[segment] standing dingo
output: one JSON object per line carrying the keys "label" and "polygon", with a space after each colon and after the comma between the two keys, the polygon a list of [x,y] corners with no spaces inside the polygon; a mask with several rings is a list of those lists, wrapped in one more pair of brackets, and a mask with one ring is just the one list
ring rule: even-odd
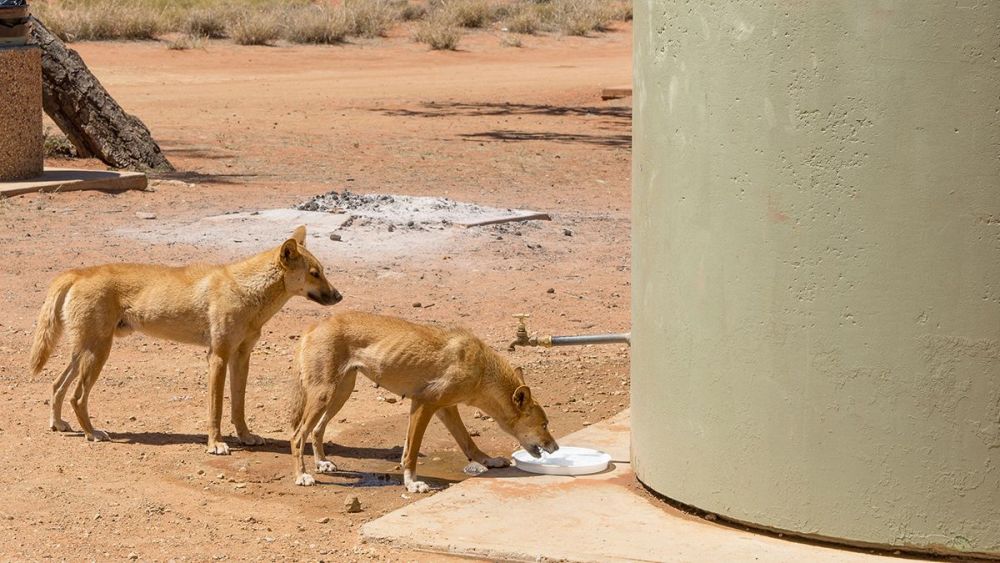
{"label": "standing dingo", "polygon": [[87,440],[108,441],[107,433],[93,428],[87,406],[89,394],[108,357],[114,336],[123,336],[137,330],[155,337],[208,347],[209,404],[208,453],[226,455],[230,451],[221,434],[221,416],[227,366],[230,374],[231,417],[241,443],[248,445],[264,444],[264,439],[251,433],[245,421],[244,402],[250,355],[264,324],[293,296],[303,296],[322,305],[333,305],[343,298],[325,279],[321,263],[305,249],[305,226],[300,226],[282,245],[239,262],[223,265],[195,265],[180,267],[140,264],[111,264],[65,271],[52,282],[38,318],[31,354],[31,370],[38,375],[64,331],[68,334],[71,349],[69,366],[53,381],[50,426],[54,431],[70,431],[69,425],[61,419],[61,405],[69,385],[79,376],[80,380],[70,401]]}
{"label": "standing dingo", "polygon": [[533,400],[520,368],[514,369],[499,355],[468,331],[419,325],[396,318],[351,312],[330,317],[306,332],[301,339],[297,358],[300,375],[292,405],[291,421],[294,431],[291,443],[296,485],[312,485],[316,480],[305,471],[303,453],[306,436],[311,430],[316,467],[319,472],[329,473],[337,469],[325,456],[323,440],[325,428],[351,395],[359,372],[389,391],[411,399],[410,420],[402,457],[404,484],[409,492],[428,492],[428,485],[416,479],[416,466],[422,437],[432,416],[436,414],[456,440],[467,458],[488,467],[505,467],[510,461],[503,457],[491,457],[478,448],[461,420],[457,403],[475,406],[495,419],[502,429],[515,437],[532,456],[539,457],[542,450],[552,453],[559,447],[547,429],[548,420],[541,406]]}

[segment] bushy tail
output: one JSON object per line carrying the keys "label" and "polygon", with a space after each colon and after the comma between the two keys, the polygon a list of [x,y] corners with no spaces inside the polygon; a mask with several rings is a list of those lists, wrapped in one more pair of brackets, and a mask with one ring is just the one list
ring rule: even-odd
{"label": "bushy tail", "polygon": [[44,303],[37,318],[30,359],[32,373],[36,375],[41,371],[49,358],[62,333],[62,309],[66,295],[74,281],[71,276],[63,275],[55,279],[50,286]]}

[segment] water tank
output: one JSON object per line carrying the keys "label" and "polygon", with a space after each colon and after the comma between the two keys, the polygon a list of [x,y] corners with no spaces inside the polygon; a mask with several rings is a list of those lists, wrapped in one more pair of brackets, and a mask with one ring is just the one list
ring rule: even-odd
{"label": "water tank", "polygon": [[661,495],[742,523],[850,543],[933,551],[1000,554],[1000,2],[964,0],[696,2],[641,0],[635,1],[632,372],[633,462],[639,480]]}

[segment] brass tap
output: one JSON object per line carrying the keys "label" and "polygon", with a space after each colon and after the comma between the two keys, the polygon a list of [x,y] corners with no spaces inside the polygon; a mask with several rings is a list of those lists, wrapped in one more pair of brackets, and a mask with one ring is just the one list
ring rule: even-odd
{"label": "brass tap", "polygon": [[513,315],[514,318],[518,319],[518,326],[516,332],[516,339],[508,346],[508,351],[514,352],[516,347],[518,345],[524,346],[529,345],[529,338],[525,323],[525,319],[530,317],[530,314],[522,314]]}
{"label": "brass tap", "polygon": [[536,333],[529,336],[524,319],[530,318],[530,314],[522,314],[512,315],[519,321],[516,333],[516,338],[508,347],[508,351],[513,352],[517,346],[535,346],[552,347],[552,342],[551,337],[546,336],[538,337]]}

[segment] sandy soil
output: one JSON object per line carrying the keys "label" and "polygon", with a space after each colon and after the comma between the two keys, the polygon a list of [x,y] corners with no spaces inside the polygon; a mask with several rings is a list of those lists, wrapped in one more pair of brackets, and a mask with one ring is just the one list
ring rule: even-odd
{"label": "sandy soil", "polygon": [[[287,209],[328,191],[439,197],[502,209],[530,209],[550,213],[553,220],[465,229],[448,224],[390,231],[383,221],[348,226],[312,220],[309,244],[327,267],[328,277],[346,297],[339,307],[394,314],[414,320],[465,325],[500,350],[514,337],[513,313],[530,312],[530,329],[557,335],[629,330],[629,233],[630,109],[628,101],[601,102],[599,88],[630,82],[630,28],[591,38],[527,37],[525,49],[504,48],[490,32],[467,37],[460,53],[432,53],[402,37],[340,47],[239,47],[215,42],[205,50],[175,52],[158,43],[100,43],[75,46],[117,99],[146,122],[180,171],[156,178],[150,193],[29,195],[0,201],[0,238],[5,262],[0,269],[0,492],[0,559],[185,559],[440,560],[439,556],[398,552],[387,546],[366,545],[356,532],[362,523],[417,499],[397,485],[407,406],[364,380],[327,434],[340,475],[318,477],[321,487],[293,487],[285,422],[292,347],[304,327],[335,310],[294,299],[269,323],[253,357],[247,403],[251,427],[269,440],[267,445],[216,457],[205,454],[206,380],[203,350],[135,335],[118,341],[91,399],[92,416],[114,442],[88,444],[79,433],[57,434],[46,428],[50,381],[67,359],[57,354],[40,377],[32,377],[25,367],[34,320],[48,283],[60,269],[114,261],[222,262],[277,244],[295,225],[266,210]],[[526,349],[511,353],[549,414],[556,436],[619,412],[628,402],[628,350],[620,346],[546,350]],[[421,472],[440,488],[463,478],[464,457],[436,420],[424,442]],[[508,455],[517,444],[493,425],[465,409],[464,418],[485,450]],[[345,515],[344,499],[358,496],[364,511]],[[96,166],[94,162],[52,161],[51,165]],[[217,219],[241,211],[246,222]]]}

